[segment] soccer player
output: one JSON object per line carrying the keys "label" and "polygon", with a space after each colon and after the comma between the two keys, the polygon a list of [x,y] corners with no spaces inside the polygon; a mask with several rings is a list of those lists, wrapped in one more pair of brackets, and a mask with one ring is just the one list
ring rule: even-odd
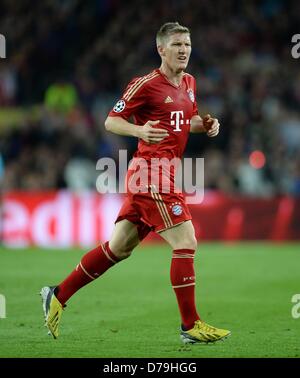
{"label": "soccer player", "polygon": [[[174,174],[159,174],[160,179],[158,186],[145,181],[144,190],[130,191],[130,185],[139,171],[139,160],[144,159],[150,166],[151,158],[181,159],[190,132],[195,133],[206,132],[209,137],[215,137],[219,131],[219,121],[207,115],[203,119],[199,116],[195,97],[196,89],[194,77],[185,72],[191,53],[190,30],[176,22],[171,22],[163,25],[158,32],[156,38],[158,52],[161,58],[161,66],[145,76],[133,79],[127,87],[122,97],[116,104],[105,121],[105,126],[108,131],[121,135],[137,137],[139,141],[137,150],[127,175],[127,191],[126,198],[117,218],[111,239],[84,255],[74,271],[57,286],[42,288],[41,293],[47,327],[54,338],[58,338],[58,329],[63,309],[69,298],[83,286],[93,281],[121,261],[129,257],[134,249],[147,235],[151,230],[157,233],[169,244],[173,251],[170,274],[171,283],[175,293],[181,317],[180,337],[184,343],[214,342],[224,338],[230,334],[229,330],[220,329],[209,325],[200,318],[195,305],[195,284],[194,257],[197,243],[190,213],[182,194],[174,190]],[[165,178],[170,184],[170,191],[164,191],[161,184]],[[135,123],[127,121],[132,115]]]}

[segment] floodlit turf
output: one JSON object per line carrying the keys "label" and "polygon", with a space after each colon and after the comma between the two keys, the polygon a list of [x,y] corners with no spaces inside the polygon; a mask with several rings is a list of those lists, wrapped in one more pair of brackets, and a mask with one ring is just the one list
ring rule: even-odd
{"label": "floodlit turf", "polygon": [[132,257],[112,269],[99,279],[79,291],[70,301],[63,315],[59,340],[54,340],[48,336],[43,324],[42,309],[38,292],[42,286],[57,284],[77,264],[84,251],[74,250],[44,250],[40,249],[14,250],[0,249],[0,293],[6,296],[7,317],[0,320],[0,357],[194,357],[300,357],[300,319],[293,319],[291,314],[293,294],[300,293],[300,244],[282,244],[274,245],[265,243],[225,244],[200,244],[195,263],[197,275],[197,300],[201,315],[210,324],[230,329],[233,333],[228,340],[216,344],[184,346],[179,341],[179,317],[174,295],[169,282],[170,251],[165,245],[150,246],[144,245],[137,249]]}

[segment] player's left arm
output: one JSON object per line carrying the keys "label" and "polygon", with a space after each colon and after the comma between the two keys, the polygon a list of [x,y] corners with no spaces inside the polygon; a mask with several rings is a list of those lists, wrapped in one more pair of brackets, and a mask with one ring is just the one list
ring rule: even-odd
{"label": "player's left arm", "polygon": [[[219,131],[219,123],[218,119],[214,118],[209,114],[205,115],[203,118],[199,115],[197,103],[195,96],[192,97],[194,97],[193,102],[193,111],[190,123],[190,132],[193,133],[204,133],[204,132],[210,137],[214,137],[218,135]],[[196,94],[196,80],[193,78],[190,83],[190,87],[193,88],[193,93]]]}
{"label": "player's left arm", "polygon": [[210,114],[206,114],[204,118],[202,118],[198,115],[194,115],[191,119],[190,124],[190,132],[193,133],[202,133],[206,132],[207,136],[212,137],[216,137],[219,133],[219,129],[220,125],[218,120],[217,118],[213,118]]}

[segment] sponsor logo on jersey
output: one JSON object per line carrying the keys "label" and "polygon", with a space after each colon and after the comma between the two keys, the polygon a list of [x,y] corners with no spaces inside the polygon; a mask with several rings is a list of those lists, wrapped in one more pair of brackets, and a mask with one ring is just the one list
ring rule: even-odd
{"label": "sponsor logo on jersey", "polygon": [[171,97],[169,96],[168,95],[164,101],[164,103],[172,103],[173,101]]}
{"label": "sponsor logo on jersey", "polygon": [[119,100],[115,105],[113,108],[113,111],[117,113],[118,113],[122,112],[125,108],[126,105],[124,100]]}
{"label": "sponsor logo on jersey", "polygon": [[172,213],[177,216],[181,215],[183,210],[182,211],[182,206],[180,204],[176,203],[176,204],[172,206]]}
{"label": "sponsor logo on jersey", "polygon": [[179,127],[185,124],[187,125],[191,122],[190,121],[189,119],[184,120],[184,112],[182,111],[172,111],[170,115],[171,120],[170,121],[170,125],[175,127],[174,131],[178,132],[183,130]]}
{"label": "sponsor logo on jersey", "polygon": [[190,89],[187,91],[190,99],[194,104],[195,98],[194,93],[192,89]]}

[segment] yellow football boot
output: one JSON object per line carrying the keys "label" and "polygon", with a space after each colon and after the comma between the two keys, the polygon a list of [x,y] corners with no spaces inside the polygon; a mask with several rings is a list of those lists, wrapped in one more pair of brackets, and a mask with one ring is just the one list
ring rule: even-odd
{"label": "yellow football boot", "polygon": [[231,333],[230,331],[213,327],[209,325],[203,321],[197,320],[194,324],[193,328],[189,330],[185,330],[185,331],[181,329],[180,336],[183,343],[204,343],[215,342],[224,338],[228,337]]}
{"label": "yellow football boot", "polygon": [[64,306],[59,302],[54,293],[56,287],[42,287],[40,294],[42,299],[42,303],[45,319],[45,325],[49,330],[48,334],[50,334],[56,339],[59,334],[58,330],[60,321]]}

